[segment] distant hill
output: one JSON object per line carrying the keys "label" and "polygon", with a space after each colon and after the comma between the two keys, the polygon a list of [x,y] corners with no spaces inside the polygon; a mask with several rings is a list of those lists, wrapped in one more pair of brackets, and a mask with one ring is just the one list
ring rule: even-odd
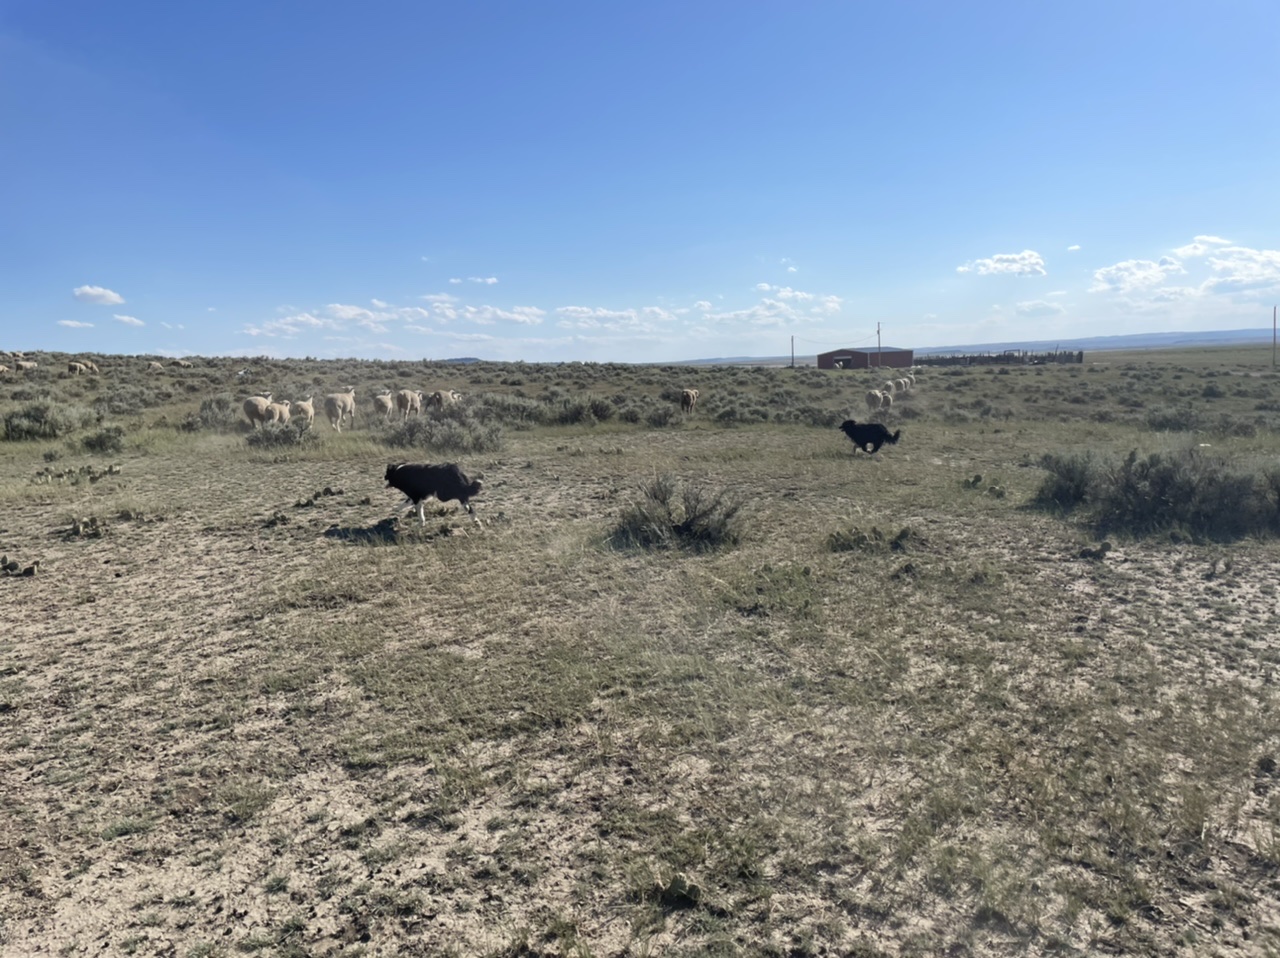
{"label": "distant hill", "polygon": [[1015,341],[996,343],[917,348],[914,353],[921,355],[957,353],[998,352],[1014,349],[1041,352],[1055,349],[1073,351],[1096,351],[1168,348],[1272,342],[1272,329],[1240,329],[1233,330],[1165,332],[1091,337],[1067,340]]}
{"label": "distant hill", "polygon": [[[1251,329],[1148,333],[1055,340],[1026,340],[989,343],[920,347],[913,349],[917,356],[963,353],[996,353],[1008,350],[1024,350],[1032,352],[1063,351],[1097,351],[1218,346],[1272,342],[1272,330],[1267,328]],[[679,361],[668,365],[710,365],[729,364],[752,365],[790,365],[790,355],[767,357],[728,357]],[[816,364],[816,354],[795,357],[796,364],[811,365]]]}

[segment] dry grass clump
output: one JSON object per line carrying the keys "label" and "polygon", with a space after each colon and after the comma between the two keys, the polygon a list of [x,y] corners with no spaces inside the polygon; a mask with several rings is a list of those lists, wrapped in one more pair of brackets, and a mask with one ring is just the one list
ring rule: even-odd
{"label": "dry grass clump", "polygon": [[710,551],[737,544],[741,538],[741,513],[744,503],[740,498],[724,490],[689,482],[681,483],[668,473],[657,477],[640,490],[640,496],[627,507],[608,537],[611,543],[622,548],[662,549],[676,547],[698,552]]}

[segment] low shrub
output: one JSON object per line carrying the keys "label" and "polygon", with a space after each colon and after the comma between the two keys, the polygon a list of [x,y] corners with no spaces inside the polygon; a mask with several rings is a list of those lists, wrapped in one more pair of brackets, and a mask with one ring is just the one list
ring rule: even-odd
{"label": "low shrub", "polygon": [[1048,473],[1033,499],[1033,503],[1043,508],[1054,508],[1065,511],[1073,509],[1087,502],[1095,484],[1096,462],[1090,454],[1050,455],[1044,456],[1041,465]]}
{"label": "low shrub", "polygon": [[91,409],[77,405],[60,403],[49,400],[33,402],[4,416],[4,438],[9,441],[15,441],[62,438],[99,420]]}
{"label": "low shrub", "polygon": [[677,419],[677,412],[674,407],[666,405],[658,405],[650,408],[645,414],[645,420],[648,425],[655,428],[660,428],[668,426]]}
{"label": "low shrub", "polygon": [[502,426],[495,422],[485,423],[451,411],[450,415],[440,418],[420,417],[408,420],[393,427],[383,439],[389,447],[418,448],[467,453],[492,452],[502,447]]}
{"label": "low shrub", "polygon": [[246,436],[246,442],[250,447],[258,449],[298,449],[317,445],[319,441],[316,431],[306,429],[304,422],[286,424],[276,423],[266,423]]}
{"label": "low shrub", "polygon": [[1118,533],[1139,536],[1176,530],[1207,539],[1234,539],[1253,534],[1280,535],[1280,469],[1258,474],[1236,471],[1223,459],[1192,448],[1170,453],[1152,453],[1140,458],[1135,449],[1121,462],[1103,463],[1086,455],[1046,456],[1042,465],[1049,471],[1033,503],[1065,511],[1086,505],[1099,534]]}
{"label": "low shrub", "polygon": [[640,497],[628,505],[609,535],[609,541],[617,547],[654,549],[683,548],[696,552],[705,552],[737,544],[741,537],[740,529],[743,500],[727,491],[689,483],[682,484],[665,473],[640,489]]}
{"label": "low shrub", "polygon": [[118,425],[113,425],[104,428],[97,432],[85,437],[81,441],[85,450],[92,453],[105,454],[115,454],[123,452],[125,429]]}
{"label": "low shrub", "polygon": [[188,414],[179,425],[180,429],[187,432],[195,432],[204,430],[229,431],[239,428],[243,420],[241,406],[227,393],[202,400],[198,413]]}

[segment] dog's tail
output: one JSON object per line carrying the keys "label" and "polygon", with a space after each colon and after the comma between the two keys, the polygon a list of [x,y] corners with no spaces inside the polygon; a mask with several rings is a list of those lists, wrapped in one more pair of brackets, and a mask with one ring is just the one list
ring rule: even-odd
{"label": "dog's tail", "polygon": [[896,444],[898,441],[900,436],[901,430],[899,429],[892,434],[887,437],[887,441],[891,444]]}

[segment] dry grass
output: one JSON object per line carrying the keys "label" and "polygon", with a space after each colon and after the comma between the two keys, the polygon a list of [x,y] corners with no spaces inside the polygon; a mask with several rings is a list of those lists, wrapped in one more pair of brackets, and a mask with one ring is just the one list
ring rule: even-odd
{"label": "dry grass", "polygon": [[[1042,482],[1044,453],[1148,454],[1211,442],[1214,452],[1249,470],[1273,457],[1279,384],[1255,352],[1209,364],[1131,356],[1098,368],[925,371],[917,392],[894,406],[901,444],[858,457],[838,430],[808,424],[858,408],[866,384],[850,374],[779,370],[476,366],[413,379],[391,364],[260,364],[254,391],[287,382],[401,383],[564,406],[553,390],[657,409],[671,384],[698,386],[708,409],[658,428],[616,417],[591,425],[505,424],[502,448],[462,458],[486,477],[477,526],[450,506],[420,527],[383,483],[389,428],[364,422],[300,450],[250,448],[241,429],[175,429],[208,396],[167,375],[169,399],[127,415],[120,472],[93,482],[32,483],[36,473],[96,463],[75,442],[0,443],[0,552],[43,565],[33,578],[0,577],[0,944],[4,953],[609,955],[1274,954],[1280,947],[1279,544],[1259,539],[1199,543],[1170,535],[1097,544],[1088,526],[1027,507]],[[739,540],[713,552],[617,550],[607,540],[641,487],[662,475],[743,501]],[[1204,423],[1249,421],[1254,430],[1152,432],[1144,412],[1161,402],[1187,403]],[[48,389],[161,388],[113,376],[109,357],[100,385],[49,378]],[[197,367],[190,379],[215,392],[235,370]],[[102,535],[69,535],[73,518],[99,517]]]}

